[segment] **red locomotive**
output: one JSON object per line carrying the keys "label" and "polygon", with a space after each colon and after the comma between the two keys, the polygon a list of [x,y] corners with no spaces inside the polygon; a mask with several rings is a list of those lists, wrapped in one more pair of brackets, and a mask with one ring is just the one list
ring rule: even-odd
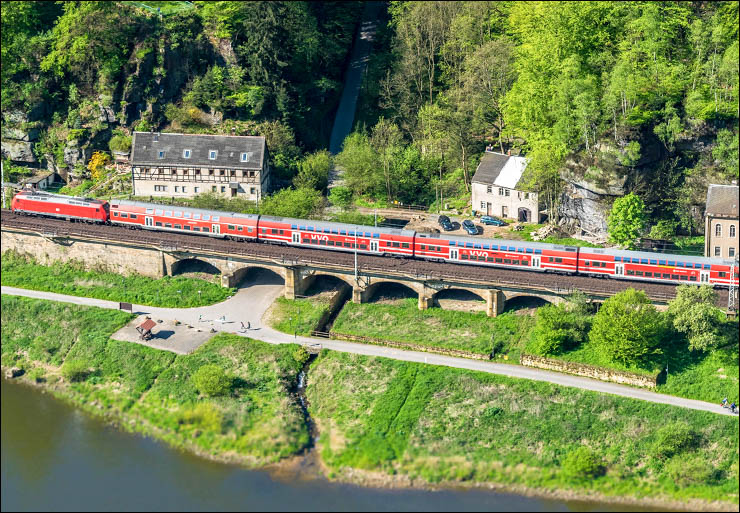
{"label": "red locomotive", "polygon": [[11,203],[11,211],[32,215],[61,218],[72,221],[79,221],[95,223],[107,223],[109,207],[107,202],[95,199],[72,197],[28,190],[24,190],[15,195]]}

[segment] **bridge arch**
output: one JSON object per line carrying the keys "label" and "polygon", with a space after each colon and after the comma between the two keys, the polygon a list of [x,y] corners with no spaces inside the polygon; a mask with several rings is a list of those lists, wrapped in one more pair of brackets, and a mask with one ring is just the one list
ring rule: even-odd
{"label": "bridge arch", "polygon": [[299,287],[302,293],[307,293],[309,289],[318,287],[322,289],[333,284],[335,288],[344,288],[349,286],[350,290],[353,286],[353,279],[350,277],[342,274],[326,273],[312,273],[302,279]]}
{"label": "bridge arch", "polygon": [[487,307],[487,298],[484,291],[480,290],[460,287],[450,287],[437,291],[432,298],[432,305],[444,309],[464,311],[486,311]]}
{"label": "bridge arch", "polygon": [[221,271],[217,266],[207,260],[194,257],[190,257],[174,261],[171,265],[170,275],[175,276],[187,273],[203,273],[215,275],[220,275]]}
{"label": "bridge arch", "polygon": [[392,280],[379,280],[373,282],[365,289],[363,301],[371,302],[377,300],[379,293],[385,291],[386,293],[399,298],[406,297],[419,297],[423,295],[423,284],[409,283]]}
{"label": "bridge arch", "polygon": [[284,272],[282,268],[275,268],[258,265],[249,265],[235,270],[230,276],[229,280],[232,286],[237,287],[241,287],[248,283],[253,279],[257,279],[264,284],[285,284]]}
{"label": "bridge arch", "polygon": [[556,296],[548,296],[536,294],[518,293],[506,296],[506,302],[504,312],[508,312],[530,308],[538,308],[550,304],[558,304],[563,300]]}

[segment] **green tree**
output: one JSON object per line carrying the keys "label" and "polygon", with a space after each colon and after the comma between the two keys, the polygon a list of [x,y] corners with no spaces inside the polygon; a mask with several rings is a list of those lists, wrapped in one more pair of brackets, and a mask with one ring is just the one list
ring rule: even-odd
{"label": "green tree", "polygon": [[716,160],[723,172],[725,177],[729,179],[737,179],[740,175],[738,132],[737,127],[734,132],[726,129],[720,130],[717,136],[717,143],[712,150],[712,155]]}
{"label": "green tree", "polygon": [[349,188],[342,186],[338,186],[331,189],[328,198],[331,204],[343,208],[349,207],[352,201],[352,192]]}
{"label": "green tree", "polygon": [[204,395],[212,397],[225,395],[230,392],[232,385],[232,379],[228,377],[224,371],[220,366],[213,364],[202,365],[193,375],[191,379],[193,384],[198,391]]}
{"label": "green tree", "polygon": [[348,188],[358,194],[374,193],[383,190],[382,174],[379,169],[378,158],[366,134],[358,132],[353,132],[344,140],[342,150],[336,157],[335,161],[344,171],[344,177]]}
{"label": "green tree", "polygon": [[646,222],[645,206],[641,199],[633,193],[631,193],[614,201],[611,212],[607,220],[609,239],[612,243],[634,249],[636,240],[640,235]]}
{"label": "green tree", "polygon": [[322,191],[328,186],[329,173],[332,164],[330,152],[322,150],[306,156],[298,163],[299,171],[293,181],[296,188],[310,188]]}
{"label": "green tree", "polygon": [[65,361],[61,368],[61,372],[64,378],[71,382],[77,382],[84,381],[90,373],[90,366],[88,361],[83,359],[70,359]]}
{"label": "green tree", "polygon": [[662,219],[658,221],[655,225],[653,225],[649,233],[649,237],[655,239],[662,239],[667,240],[671,239],[675,236],[676,232],[677,224],[675,221]]}
{"label": "green tree", "polygon": [[675,330],[686,335],[691,350],[705,350],[715,346],[722,340],[721,326],[722,311],[716,305],[717,294],[710,285],[703,285],[699,287],[692,285],[679,285],[676,290],[676,297],[669,302],[668,311]]}
{"label": "green tree", "polygon": [[543,356],[558,354],[583,342],[585,338],[587,329],[587,322],[584,315],[568,310],[562,305],[546,305],[536,310],[536,324],[532,331],[531,338],[527,349],[535,354]]}
{"label": "green tree", "polygon": [[303,188],[297,189],[287,188],[267,197],[261,202],[260,213],[266,215],[299,218],[305,219],[320,215],[323,205],[323,198],[321,192],[314,189]]}
{"label": "green tree", "polygon": [[666,329],[662,316],[651,303],[645,292],[630,288],[615,295],[605,301],[594,318],[589,336],[590,340],[607,359],[627,364],[643,363],[648,357],[661,353],[659,346]]}
{"label": "green tree", "polygon": [[400,146],[402,137],[399,129],[395,124],[381,117],[376,125],[373,127],[369,143],[373,148],[377,156],[382,169],[386,192],[387,201],[391,201],[395,196],[392,186],[395,181],[393,165],[396,156],[401,150]]}

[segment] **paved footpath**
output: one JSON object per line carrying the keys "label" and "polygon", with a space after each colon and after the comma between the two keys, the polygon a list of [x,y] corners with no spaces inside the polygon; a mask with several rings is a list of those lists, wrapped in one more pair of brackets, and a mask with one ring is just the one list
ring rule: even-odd
{"label": "paved footpath", "polygon": [[[213,326],[216,331],[232,333],[273,344],[296,343],[307,345],[319,345],[323,348],[337,351],[370,356],[379,356],[399,360],[417,362],[473,370],[519,378],[549,382],[558,385],[572,387],[657,403],[727,415],[732,415],[728,410],[711,403],[661,394],[643,389],[576,376],[516,365],[488,362],[415,351],[397,349],[381,346],[299,336],[295,337],[262,325],[260,320],[251,323],[252,329],[241,331],[241,322],[254,315],[261,308],[244,304],[238,294],[225,302],[200,308],[180,309],[133,305],[134,313],[143,314],[197,324],[205,319],[209,328]],[[2,286],[0,293],[118,310],[117,302]],[[222,315],[226,315],[226,322],[213,321]],[[243,312],[244,317],[238,318],[239,312]]]}

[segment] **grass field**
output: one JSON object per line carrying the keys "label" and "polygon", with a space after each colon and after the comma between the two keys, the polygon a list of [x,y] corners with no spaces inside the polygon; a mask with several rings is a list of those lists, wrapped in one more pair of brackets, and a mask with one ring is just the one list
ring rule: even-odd
{"label": "grass field", "polygon": [[2,269],[1,280],[2,285],[121,302],[129,302],[144,305],[164,307],[193,307],[213,304],[224,300],[236,291],[232,288],[225,288],[207,281],[179,276],[155,279],[139,275],[124,276],[106,271],[87,271],[73,262],[58,262],[48,266],[39,264],[28,258],[9,251],[2,253],[1,265]]}
{"label": "grass field", "polygon": [[296,333],[299,335],[310,335],[312,331],[316,329],[316,325],[324,313],[328,311],[330,302],[330,298],[323,295],[322,296],[302,298],[291,300],[281,297],[277,298],[271,309],[270,325],[275,329],[282,332],[290,334]]}
{"label": "grass field", "polygon": [[[127,429],[152,435],[174,445],[226,460],[252,465],[269,463],[294,454],[306,445],[309,436],[300,408],[290,391],[305,359],[305,352],[296,345],[275,346],[233,335],[218,335],[189,355],[177,355],[136,344],[110,340],[109,336],[130,319],[130,315],[117,311],[2,295],[2,367],[22,367],[26,372],[24,379],[47,384],[54,394],[94,414],[108,417]],[[200,396],[189,378],[200,366],[209,363],[216,363],[234,380],[231,394],[222,397],[208,398]],[[67,372],[73,364],[83,371],[74,381]]]}
{"label": "grass field", "polygon": [[[318,450],[332,477],[358,476],[356,469],[388,474],[433,483],[487,483],[529,487],[542,491],[562,489],[577,492],[684,500],[692,499],[717,500],[738,506],[738,419],[548,384],[462,370],[324,351],[311,367],[307,392],[311,413],[320,431]],[[568,473],[564,463],[572,452],[586,446],[600,464],[593,478]]]}
{"label": "grass field", "polygon": [[425,310],[418,310],[418,300],[411,298],[407,298],[392,304],[368,303],[361,304],[347,303],[336,319],[332,328],[334,332],[356,335],[374,337],[390,340],[446,349],[455,349],[488,355],[496,344],[498,354],[508,354],[516,361],[522,346],[522,341],[533,321],[532,316],[506,313],[494,318],[488,316],[483,312],[465,312],[432,308]]}

